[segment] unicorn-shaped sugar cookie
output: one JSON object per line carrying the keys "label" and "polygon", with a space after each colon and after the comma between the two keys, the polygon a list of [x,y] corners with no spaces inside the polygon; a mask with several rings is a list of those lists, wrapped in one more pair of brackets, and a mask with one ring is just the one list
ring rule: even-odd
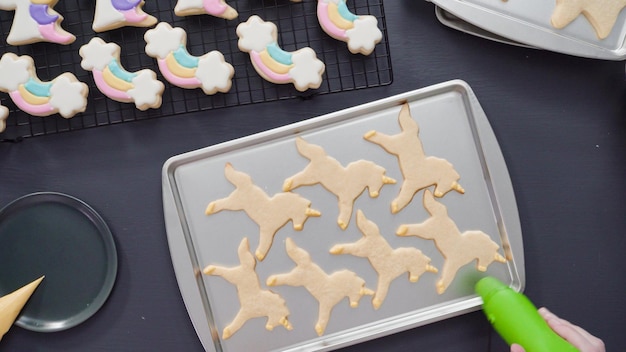
{"label": "unicorn-shaped sugar cookie", "polygon": [[211,51],[199,57],[190,55],[186,48],[186,32],[181,28],[172,28],[168,23],[162,22],[153,29],[149,30],[145,33],[144,38],[147,44],[145,48],[146,54],[157,59],[159,68],[166,80],[176,86],[189,89],[202,88],[205,94],[210,95],[219,92],[227,93],[232,85],[232,79],[234,72],[233,66],[226,62],[222,53],[218,51]]}
{"label": "unicorn-shaped sugar cookie", "polygon": [[245,22],[238,25],[236,32],[239,38],[238,45],[240,50],[249,53],[252,63],[257,72],[267,81],[278,84],[293,83],[297,91],[302,91],[319,88],[322,82],[322,76],[325,70],[325,64],[317,58],[312,48],[307,47],[291,52],[284,51],[277,44],[277,28],[273,23],[263,21],[260,17],[253,15]]}
{"label": "unicorn-shaped sugar cookie", "polygon": [[84,70],[92,71],[94,80],[99,90],[108,97],[116,101],[128,103],[133,101],[139,110],[146,110],[149,108],[160,108],[162,101],[162,94],[164,90],[164,84],[156,79],[156,74],[153,70],[145,69],[135,72],[128,72],[121,66],[120,59],[120,47],[114,43],[106,43],[101,38],[93,37],[88,44],[82,46],[79,51],[80,56],[82,57],[81,66]]}
{"label": "unicorn-shaped sugar cookie", "polygon": [[61,28],[60,24],[64,18],[52,8],[59,0],[0,0],[0,10],[6,10],[10,11],[15,10],[15,14],[12,26],[6,40],[8,44],[16,46],[39,42],[49,42],[61,44],[69,44],[75,41],[75,36]]}
{"label": "unicorn-shaped sugar cookie", "polygon": [[31,115],[43,117],[58,113],[65,118],[72,118],[76,113],[85,111],[87,103],[88,85],[78,81],[72,73],[67,72],[60,75],[48,82],[43,82],[37,77],[33,60],[30,56],[18,56],[12,53],[5,53],[0,60],[0,91],[7,92],[18,108]]}
{"label": "unicorn-shaped sugar cookie", "polygon": [[149,27],[153,25],[157,22],[156,18],[144,12],[142,9],[144,2],[143,0],[96,0],[96,6],[92,28],[96,32],[102,32],[115,29],[126,26],[143,27]]}
{"label": "unicorn-shaped sugar cookie", "polygon": [[223,0],[178,0],[173,12],[178,16],[185,16],[206,14],[230,20],[234,19],[238,16],[238,12],[234,8],[230,6]]}

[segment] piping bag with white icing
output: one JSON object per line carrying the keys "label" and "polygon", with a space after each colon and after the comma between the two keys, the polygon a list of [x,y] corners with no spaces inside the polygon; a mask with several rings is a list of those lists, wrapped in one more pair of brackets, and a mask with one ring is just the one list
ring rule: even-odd
{"label": "piping bag with white icing", "polygon": [[38,279],[22,287],[11,293],[0,298],[0,340],[12,326],[21,310],[45,276],[43,276]]}

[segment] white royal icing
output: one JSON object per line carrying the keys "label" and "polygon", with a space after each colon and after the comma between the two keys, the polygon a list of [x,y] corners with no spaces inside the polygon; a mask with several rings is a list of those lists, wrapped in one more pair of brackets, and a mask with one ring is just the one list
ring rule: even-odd
{"label": "white royal icing", "polygon": [[88,44],[84,45],[79,49],[79,53],[82,58],[81,65],[82,68],[89,71],[96,70],[101,71],[113,60],[118,58],[120,53],[120,47],[114,43],[108,43],[97,37],[92,38]]}
{"label": "white royal icing", "polygon": [[6,120],[9,114],[9,110],[7,107],[0,105],[0,132],[2,132],[5,130],[6,126]]}
{"label": "white royal icing", "polygon": [[93,24],[92,28],[97,31],[121,22],[125,22],[125,18],[123,14],[116,10],[113,6],[110,0],[96,0],[96,5]]}
{"label": "white royal icing", "polygon": [[292,59],[294,67],[289,70],[289,74],[292,78],[297,89],[301,91],[311,88],[317,88],[321,85],[322,79],[322,75],[325,69],[324,63],[318,59],[317,60],[316,54],[313,49],[306,47],[292,53]]}
{"label": "white royal icing", "polygon": [[31,71],[34,70],[33,66],[33,62],[31,58],[27,56],[21,56],[19,57],[12,53],[5,53],[0,59],[0,90],[7,92],[9,92],[18,90],[19,85],[27,82],[31,76]]}
{"label": "white royal icing", "polygon": [[260,52],[264,50],[267,45],[277,41],[277,27],[271,22],[263,21],[259,16],[253,15],[246,22],[240,23],[237,27],[236,32],[239,37],[238,45],[240,49],[245,52],[255,51]]}
{"label": "white royal icing", "polygon": [[213,94],[218,91],[223,92],[227,92],[231,88],[234,71],[233,66],[226,62],[222,53],[218,51],[211,51],[200,58],[195,76],[201,82],[203,91],[207,94]]}
{"label": "white royal icing", "polygon": [[163,83],[157,80],[155,72],[148,69],[137,71],[137,76],[132,81],[134,88],[128,90],[127,94],[132,97],[135,103],[136,107],[141,109],[146,107],[157,108],[161,106],[161,96],[164,90],[164,86]]}
{"label": "white royal icing", "polygon": [[87,85],[77,80],[73,74],[69,73],[64,73],[52,81],[52,85],[50,89],[50,105],[58,110],[59,114],[65,118],[69,118],[75,115],[76,113],[85,111],[87,104],[87,99],[88,89]]}
{"label": "white royal icing", "polygon": [[167,22],[161,22],[153,29],[149,30],[145,33],[144,38],[147,44],[145,48],[146,54],[152,57],[156,57],[161,59],[165,59],[169,53],[178,49],[184,43],[186,36],[185,31],[181,28],[172,28]]}
{"label": "white royal icing", "polygon": [[359,16],[353,23],[354,27],[346,31],[346,35],[348,38],[347,44],[350,51],[354,53],[359,52],[367,54],[371,53],[374,49],[376,44],[382,40],[382,33],[378,27],[377,21],[376,17],[369,15]]}

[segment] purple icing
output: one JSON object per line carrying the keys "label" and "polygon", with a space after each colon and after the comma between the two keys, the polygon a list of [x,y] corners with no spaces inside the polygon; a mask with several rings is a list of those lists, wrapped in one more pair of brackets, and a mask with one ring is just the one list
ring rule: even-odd
{"label": "purple icing", "polygon": [[142,0],[111,0],[111,2],[114,8],[119,11],[127,11],[132,9],[136,7],[141,1]]}
{"label": "purple icing", "polygon": [[48,5],[40,4],[31,4],[29,7],[29,12],[31,17],[40,25],[45,25],[56,22],[60,16],[56,15],[50,15],[48,12]]}

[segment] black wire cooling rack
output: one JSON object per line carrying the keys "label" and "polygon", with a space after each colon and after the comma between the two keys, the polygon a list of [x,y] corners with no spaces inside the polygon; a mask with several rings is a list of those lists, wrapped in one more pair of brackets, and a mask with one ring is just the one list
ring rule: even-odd
{"label": "black wire cooling rack", "polygon": [[[91,28],[96,0],[61,0],[54,8],[65,18],[60,26],[76,36],[76,41],[69,45],[41,43],[19,46],[8,45],[5,40],[11,28],[14,12],[0,11],[0,32],[4,38],[0,43],[0,55],[6,52],[31,56],[35,62],[37,76],[43,81],[48,81],[64,72],[71,72],[90,89],[86,111],[66,120],[57,114],[45,118],[31,116],[19,110],[5,93],[0,93],[0,103],[10,109],[5,131],[0,134],[0,140],[11,140],[185,113],[234,106],[375,87],[390,84],[393,78],[388,43],[385,17],[382,0],[348,0],[348,8],[357,15],[369,14],[377,17],[383,38],[371,55],[350,54],[345,43],[335,40],[323,32],[319,25],[316,14],[317,0],[294,2],[287,0],[227,0],[229,4],[238,10],[239,18],[230,21],[207,15],[179,17],[172,12],[177,0],[147,0],[143,7],[144,11],[173,26],[183,28],[187,33],[187,47],[190,53],[198,56],[212,50],[220,50],[234,69],[233,86],[229,92],[208,96],[199,89],[183,89],[171,85],[160,75],[156,61],[145,54],[145,43],[143,36],[147,28],[126,27],[102,33],[95,33]],[[258,75],[250,63],[249,55],[240,51],[237,45],[236,26],[254,14],[275,23],[278,29],[278,43],[284,50],[291,51],[307,46],[313,48],[326,67],[321,88],[300,93],[291,85],[278,85],[267,82]],[[105,97],[96,87],[90,73],[80,67],[79,48],[95,36],[121,46],[121,63],[129,72],[147,68],[154,70],[165,85],[162,107],[139,112],[133,103],[120,103]]]}

